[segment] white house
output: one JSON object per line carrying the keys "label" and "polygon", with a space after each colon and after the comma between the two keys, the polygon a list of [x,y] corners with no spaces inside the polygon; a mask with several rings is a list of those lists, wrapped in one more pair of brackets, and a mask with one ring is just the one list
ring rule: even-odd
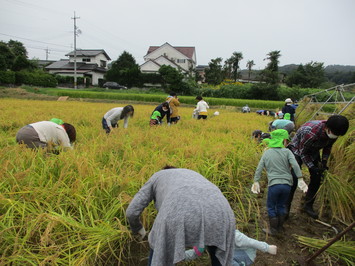
{"label": "white house", "polygon": [[[77,73],[77,77],[90,77],[92,85],[98,85],[100,79],[104,79],[104,74],[108,71],[107,64],[111,59],[103,49],[77,49],[76,52]],[[74,76],[74,51],[73,51],[65,55],[70,57],[67,59],[62,59],[49,65],[45,68],[49,73],[61,75],[66,76]]]}
{"label": "white house", "polygon": [[195,47],[189,47],[171,46],[168,42],[160,46],[150,46],[147,53],[144,57],[144,63],[140,67],[141,72],[149,73],[156,73],[162,65],[168,65],[180,70],[185,73],[189,73],[193,69],[195,69],[196,65],[196,54]]}

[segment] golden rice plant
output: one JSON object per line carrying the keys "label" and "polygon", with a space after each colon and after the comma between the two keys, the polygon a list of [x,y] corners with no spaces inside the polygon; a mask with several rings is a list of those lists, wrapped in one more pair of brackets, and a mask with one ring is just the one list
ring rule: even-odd
{"label": "golden rice plant", "polygon": [[[257,204],[249,191],[255,168],[260,156],[259,146],[250,138],[252,130],[266,128],[269,118],[251,114],[242,114],[227,110],[219,110],[221,115],[214,118],[211,114],[207,121],[198,121],[191,118],[193,108],[180,108],[181,121],[177,124],[169,127],[165,124],[159,127],[151,128],[149,124],[149,117],[155,106],[149,105],[135,105],[135,117],[129,121],[128,129],[123,129],[121,120],[117,129],[107,136],[101,126],[101,119],[105,112],[112,108],[124,104],[76,102],[55,102],[26,100],[0,99],[0,154],[0,172],[1,176],[0,189],[0,261],[5,264],[30,264],[39,265],[50,264],[83,265],[123,264],[132,257],[130,249],[132,239],[125,217],[125,209],[134,195],[153,173],[159,170],[167,164],[194,170],[202,174],[219,187],[230,202],[236,214],[237,222],[242,228],[253,222],[257,226],[259,212]],[[51,119],[57,117],[75,126],[77,130],[77,140],[74,150],[61,153],[57,155],[26,149],[15,142],[16,132],[24,125],[39,121]],[[147,230],[151,227],[157,212],[151,204],[143,213],[142,220]]]}

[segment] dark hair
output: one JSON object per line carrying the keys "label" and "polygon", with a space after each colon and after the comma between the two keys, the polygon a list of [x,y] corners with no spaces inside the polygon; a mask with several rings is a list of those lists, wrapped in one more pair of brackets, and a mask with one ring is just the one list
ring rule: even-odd
{"label": "dark hair", "polygon": [[347,118],[341,115],[334,115],[330,117],[329,118],[326,122],[326,127],[329,128],[334,135],[341,136],[345,135],[349,127],[349,122]]}
{"label": "dark hair", "polygon": [[162,107],[170,108],[169,107],[169,103],[168,102],[164,102],[163,104],[162,102]]}
{"label": "dark hair", "polygon": [[64,123],[62,124],[68,136],[71,143],[75,142],[76,140],[76,130],[74,126],[70,124],[66,123]]}
{"label": "dark hair", "polygon": [[200,101],[200,100],[204,99],[200,96],[197,96],[195,99]]}
{"label": "dark hair", "polygon": [[126,117],[128,113],[132,111],[132,115],[131,113],[130,117],[133,117],[134,113],[134,107],[132,105],[128,105],[124,107],[121,114],[120,119],[122,119]]}
{"label": "dark hair", "polygon": [[260,130],[255,130],[252,132],[252,136],[256,138],[262,137],[261,136],[262,133],[264,133]]}
{"label": "dark hair", "polygon": [[171,169],[175,169],[176,167],[168,165],[167,165],[163,167],[162,170]]}
{"label": "dark hair", "polygon": [[171,93],[170,91],[170,96],[176,96],[177,94],[176,93],[172,91]]}

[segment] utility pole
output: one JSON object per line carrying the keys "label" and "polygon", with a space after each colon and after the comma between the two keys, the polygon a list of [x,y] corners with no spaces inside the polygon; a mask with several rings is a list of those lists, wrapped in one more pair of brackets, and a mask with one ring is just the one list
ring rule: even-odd
{"label": "utility pole", "polygon": [[46,62],[48,59],[48,54],[50,54],[48,47],[45,49],[46,53]]}
{"label": "utility pole", "polygon": [[80,17],[76,17],[75,10],[74,12],[74,17],[72,18],[74,21],[74,89],[77,89],[77,72],[76,55],[76,39],[78,32],[77,33],[76,19],[80,19]]}

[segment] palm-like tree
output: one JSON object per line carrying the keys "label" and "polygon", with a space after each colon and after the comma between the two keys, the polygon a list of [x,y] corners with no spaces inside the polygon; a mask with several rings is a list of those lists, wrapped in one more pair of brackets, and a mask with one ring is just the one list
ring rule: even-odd
{"label": "palm-like tree", "polygon": [[248,61],[246,65],[246,66],[248,69],[248,80],[250,80],[251,72],[252,68],[255,64],[253,60],[248,60]]}
{"label": "palm-like tree", "polygon": [[273,72],[277,72],[278,70],[279,57],[281,57],[280,51],[274,50],[276,51],[272,51],[267,54],[267,58],[265,59],[270,60],[266,68],[271,71]]}
{"label": "palm-like tree", "polygon": [[237,80],[238,74],[239,62],[243,59],[243,55],[242,52],[234,52],[231,58],[231,60],[233,63],[233,76],[235,81]]}

